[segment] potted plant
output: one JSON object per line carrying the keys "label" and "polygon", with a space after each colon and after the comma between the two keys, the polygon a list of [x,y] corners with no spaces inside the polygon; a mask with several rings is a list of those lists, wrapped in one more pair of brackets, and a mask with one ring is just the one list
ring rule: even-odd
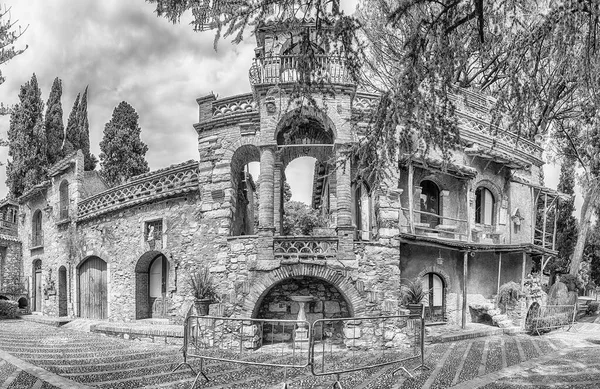
{"label": "potted plant", "polygon": [[216,293],[213,279],[207,267],[203,266],[200,270],[192,274],[189,280],[189,284],[192,290],[193,295],[195,299],[194,303],[196,308],[197,314],[200,316],[204,316],[208,315],[209,305],[216,300]]}
{"label": "potted plant", "polygon": [[420,315],[422,308],[422,303],[423,299],[427,296],[428,292],[424,287],[421,278],[417,277],[408,281],[406,285],[402,285],[401,290],[402,291],[404,304],[406,305],[409,310],[411,315]]}

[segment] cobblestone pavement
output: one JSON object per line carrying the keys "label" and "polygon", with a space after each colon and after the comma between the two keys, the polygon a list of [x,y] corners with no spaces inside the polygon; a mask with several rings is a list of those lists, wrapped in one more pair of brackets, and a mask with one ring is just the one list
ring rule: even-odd
{"label": "cobblestone pavement", "polygon": [[[399,365],[380,367],[342,375],[340,381],[344,388],[362,389],[371,388],[539,388],[596,388],[599,384],[594,379],[600,376],[600,349],[595,342],[600,343],[600,325],[586,322],[569,332],[559,331],[548,336],[534,337],[524,335],[494,336],[426,346],[425,362],[432,369],[415,372],[413,379],[401,374],[392,375]],[[188,388],[195,378],[187,368],[171,374],[172,368],[183,359],[175,346],[130,341],[17,320],[0,321],[0,389],[27,388],[84,388],[89,387],[112,388]],[[283,369],[278,369],[208,361],[204,367],[211,381],[196,388],[281,388],[284,375]],[[289,388],[330,388],[334,381],[332,376],[313,377],[308,369],[288,369],[287,379]],[[377,357],[370,354],[360,354],[360,361],[371,360],[375,361]],[[281,357],[262,354],[261,359],[280,361]],[[419,364],[414,360],[405,365],[410,371]],[[341,358],[350,360],[351,356],[340,353]],[[198,360],[191,364],[197,368]]]}

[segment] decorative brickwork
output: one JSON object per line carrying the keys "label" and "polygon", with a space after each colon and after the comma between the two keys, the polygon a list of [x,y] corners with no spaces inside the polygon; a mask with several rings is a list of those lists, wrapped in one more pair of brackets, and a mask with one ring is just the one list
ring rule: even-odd
{"label": "decorative brickwork", "polygon": [[128,183],[111,189],[86,199],[79,203],[77,219],[81,221],[100,216],[105,213],[136,205],[155,201],[189,192],[198,191],[198,169],[196,161],[190,161],[185,163],[152,173],[135,177]]}

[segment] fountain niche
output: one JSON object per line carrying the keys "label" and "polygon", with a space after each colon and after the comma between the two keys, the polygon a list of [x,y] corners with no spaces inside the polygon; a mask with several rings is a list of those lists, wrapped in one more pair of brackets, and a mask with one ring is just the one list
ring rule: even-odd
{"label": "fountain niche", "polygon": [[[300,322],[296,324],[296,328],[294,331],[294,348],[307,348],[308,342],[308,327],[307,323]],[[305,308],[306,303],[312,302],[317,299],[313,296],[291,296],[290,299],[295,302],[299,303],[299,309],[297,319],[299,321],[305,321],[307,320]]]}
{"label": "fountain niche", "polygon": [[[350,317],[350,305],[335,286],[323,280],[312,277],[296,277],[286,279],[274,285],[264,296],[260,301],[255,318],[264,319],[295,320],[305,320],[312,324],[316,320],[321,319]],[[263,340],[264,344],[284,342],[291,342],[301,338],[299,345],[308,339],[308,329],[289,324],[285,326],[271,326],[267,324],[263,328]],[[340,323],[332,323],[327,329],[327,336],[334,337],[338,334],[341,340],[342,327]],[[319,325],[316,329],[315,335],[318,340],[322,338],[323,327]]]}

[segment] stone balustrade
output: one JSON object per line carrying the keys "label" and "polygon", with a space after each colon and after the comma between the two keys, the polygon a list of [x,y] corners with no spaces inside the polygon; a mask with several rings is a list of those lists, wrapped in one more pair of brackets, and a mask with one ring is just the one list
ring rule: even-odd
{"label": "stone balustrade", "polygon": [[248,113],[257,112],[257,106],[252,93],[250,93],[229,97],[229,98],[217,100],[212,103],[212,115],[214,119],[244,113]]}
{"label": "stone balustrade", "polygon": [[134,177],[127,183],[97,194],[79,202],[77,210],[77,221],[81,221],[91,219],[103,214],[132,206],[154,201],[199,190],[198,178],[199,174],[197,161],[189,161],[184,163]]}
{"label": "stone balustrade", "polygon": [[320,260],[336,258],[338,250],[338,237],[313,237],[307,236],[305,237],[295,236],[293,237],[278,237],[274,238],[274,245],[273,250],[274,258],[280,260]]}

